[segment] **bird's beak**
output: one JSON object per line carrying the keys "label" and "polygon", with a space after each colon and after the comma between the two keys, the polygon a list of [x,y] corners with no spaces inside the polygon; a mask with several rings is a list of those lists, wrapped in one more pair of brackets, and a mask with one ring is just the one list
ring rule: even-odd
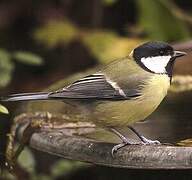
{"label": "bird's beak", "polygon": [[181,57],[187,55],[187,53],[186,52],[178,51],[174,51],[174,53],[173,57],[177,57],[175,58]]}

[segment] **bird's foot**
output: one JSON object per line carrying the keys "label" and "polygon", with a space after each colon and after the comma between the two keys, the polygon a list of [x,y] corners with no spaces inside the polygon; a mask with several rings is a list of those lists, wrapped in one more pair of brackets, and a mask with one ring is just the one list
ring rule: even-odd
{"label": "bird's foot", "polygon": [[110,129],[111,131],[112,132],[118,136],[122,141],[122,143],[115,145],[112,149],[111,153],[114,158],[114,154],[120,149],[128,145],[135,144],[133,143],[122,134],[117,130],[113,128]]}
{"label": "bird's foot", "polygon": [[111,153],[114,158],[114,154],[117,153],[118,150],[128,145],[130,145],[130,143],[128,142],[122,142],[122,143],[115,145],[112,149]]}
{"label": "bird's foot", "polygon": [[142,135],[132,127],[130,126],[128,126],[129,129],[133,131],[136,135],[142,142],[143,145],[160,145],[161,143],[157,140],[152,140],[148,139]]}
{"label": "bird's foot", "polygon": [[145,138],[147,137],[141,136],[140,137],[141,140],[143,145],[160,145],[161,144],[160,141],[156,140],[152,140]]}

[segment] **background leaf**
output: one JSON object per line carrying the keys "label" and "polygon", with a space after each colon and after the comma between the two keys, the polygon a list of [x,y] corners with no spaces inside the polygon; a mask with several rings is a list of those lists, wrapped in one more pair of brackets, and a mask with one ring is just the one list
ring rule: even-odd
{"label": "background leaf", "polygon": [[101,1],[105,4],[103,5],[109,5],[109,6],[117,2],[119,0],[103,0]]}
{"label": "background leaf", "polygon": [[174,7],[171,1],[163,0],[155,0],[157,1],[151,0],[144,0],[146,1],[141,0],[137,0],[139,16],[139,26],[142,27],[149,37],[150,38],[155,40],[168,41],[173,41],[186,39],[190,37],[190,34],[188,29],[186,25],[183,21],[176,17],[174,13],[170,9]]}
{"label": "background leaf", "polygon": [[11,60],[11,55],[6,50],[2,49],[0,49],[0,87],[5,87],[10,82],[12,73],[14,68],[14,65]]}
{"label": "background leaf", "polygon": [[8,109],[0,104],[0,113],[8,114],[9,113]]}
{"label": "background leaf", "polygon": [[31,173],[35,171],[35,161],[32,153],[30,149],[26,147],[25,148],[20,155],[18,159],[18,163],[19,163],[21,167],[25,168],[27,171]]}
{"label": "background leaf", "polygon": [[52,48],[61,43],[66,44],[70,43],[73,40],[78,36],[78,28],[69,21],[67,20],[57,21],[51,21],[44,25],[38,28],[34,31],[34,39],[41,43],[50,48]]}
{"label": "background leaf", "polygon": [[53,165],[51,171],[51,175],[54,177],[58,177],[64,174],[64,173],[66,174],[76,170],[80,168],[87,167],[91,165],[85,163],[76,161],[72,162],[67,160],[60,160],[58,161],[54,164]]}
{"label": "background leaf", "polygon": [[128,56],[132,49],[136,46],[144,41],[144,40],[139,39],[135,38],[125,38],[121,37],[114,33],[105,31],[105,32],[96,31],[96,32],[87,33],[86,36],[83,37],[83,41],[85,45],[89,48],[90,52],[97,58],[98,58],[99,62],[102,63],[107,64],[116,59],[118,59],[122,57]]}
{"label": "background leaf", "polygon": [[43,59],[39,56],[35,54],[29,52],[23,51],[18,51],[14,53],[13,54],[13,58],[18,61],[26,64],[33,65],[42,65],[43,63]]}

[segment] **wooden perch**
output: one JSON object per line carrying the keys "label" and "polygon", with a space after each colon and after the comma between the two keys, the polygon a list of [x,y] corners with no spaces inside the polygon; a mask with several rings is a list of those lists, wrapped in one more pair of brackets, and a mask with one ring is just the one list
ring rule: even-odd
{"label": "wooden perch", "polygon": [[[37,150],[52,154],[58,156],[68,159],[75,160],[92,163],[94,164],[112,167],[126,168],[149,169],[192,169],[192,147],[183,147],[160,145],[130,145],[125,147],[121,149],[112,157],[111,152],[112,147],[116,144],[100,142],[86,138],[77,136],[70,136],[66,135],[60,131],[52,131],[42,130],[39,132],[34,132],[31,137],[29,141],[29,146]],[[18,127],[19,140],[20,140],[26,127],[22,125]]]}

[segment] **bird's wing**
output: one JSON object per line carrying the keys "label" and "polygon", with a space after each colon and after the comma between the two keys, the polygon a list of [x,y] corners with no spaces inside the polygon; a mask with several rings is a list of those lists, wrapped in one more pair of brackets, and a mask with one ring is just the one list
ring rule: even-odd
{"label": "bird's wing", "polygon": [[125,58],[114,62],[97,73],[87,76],[74,82],[68,86],[58,91],[46,93],[34,93],[14,94],[6,97],[0,98],[1,101],[16,101],[37,100],[41,100],[54,99],[65,100],[69,99],[78,100],[87,100],[85,99],[94,100],[111,100],[109,101],[118,100],[125,100],[136,99],[142,95],[142,89],[147,81],[151,76],[151,74],[141,69],[134,61],[127,57]]}
{"label": "bird's wing", "polygon": [[117,83],[113,81],[104,74],[102,73],[97,73],[85,77],[76,81],[70,85],[63,89],[49,94],[48,98],[53,98],[74,99],[79,99],[77,100],[84,99],[91,99],[98,100],[96,99],[109,100],[117,100],[130,99],[135,98],[141,95],[136,89],[130,89],[126,91],[126,94],[124,91]]}

